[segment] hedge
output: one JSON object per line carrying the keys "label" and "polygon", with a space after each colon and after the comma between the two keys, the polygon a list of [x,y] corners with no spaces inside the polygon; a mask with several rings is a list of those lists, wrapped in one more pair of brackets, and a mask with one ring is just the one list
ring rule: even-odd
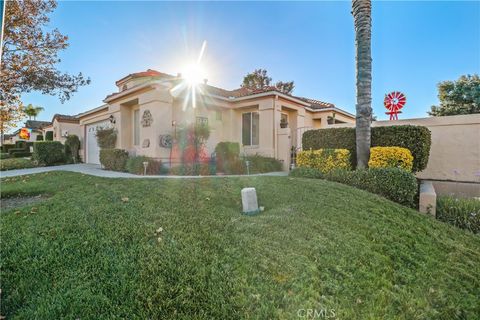
{"label": "hedge", "polygon": [[144,167],[143,163],[146,162],[148,163],[146,173],[148,175],[157,175],[162,173],[162,165],[161,161],[145,156],[135,156],[129,158],[126,163],[126,170],[130,173],[140,175],[144,175]]}
{"label": "hedge", "polygon": [[350,151],[347,149],[319,149],[317,150],[309,150],[298,152],[296,158],[296,165],[299,167],[304,167],[315,168],[319,170],[324,173],[335,169],[351,169],[350,161]]}
{"label": "hedge", "polygon": [[52,165],[62,163],[66,160],[65,159],[64,146],[60,142],[56,141],[40,141],[33,144],[33,155],[32,159],[36,161],[40,164],[47,165]]}
{"label": "hedge", "polygon": [[[412,172],[418,172],[424,170],[427,166],[431,143],[431,134],[429,129],[423,126],[404,125],[400,126],[371,127],[371,147],[382,146],[396,146],[406,148],[410,150],[414,158],[413,163]],[[356,165],[356,151],[355,128],[331,128],[327,129],[308,130],[302,136],[303,150],[328,148],[339,149],[348,149],[351,153],[351,161],[354,168]]]}
{"label": "hedge", "polygon": [[28,151],[24,148],[10,148],[8,151],[8,152],[12,157],[14,153],[20,152],[24,152]]}
{"label": "hedge", "polygon": [[348,185],[380,195],[390,200],[409,207],[417,208],[417,200],[418,188],[417,181],[414,175],[400,168],[373,168],[353,171],[341,169],[331,171],[327,173],[322,173],[317,169],[304,170],[306,168],[297,168],[291,171],[290,175],[294,177],[317,178],[323,178],[327,180],[333,181]]}
{"label": "hedge", "polygon": [[107,170],[120,171],[126,171],[126,165],[128,158],[128,152],[122,149],[100,149],[100,162],[103,167]]}
{"label": "hedge", "polygon": [[3,153],[8,153],[9,150],[16,147],[16,145],[14,144],[3,144],[1,147],[2,154]]}
{"label": "hedge", "polygon": [[13,153],[12,156],[14,158],[18,158],[31,157],[32,155],[32,153],[28,151],[22,150],[24,151],[18,151]]}
{"label": "hedge", "polygon": [[0,159],[7,159],[11,157],[9,153],[7,153],[1,152],[0,155]]}
{"label": "hedge", "polygon": [[45,141],[53,141],[53,131],[47,131],[45,134]]}
{"label": "hedge", "polygon": [[408,149],[400,147],[372,147],[370,150],[370,158],[368,164],[369,168],[402,168],[410,173],[412,171],[413,163],[413,157]]}
{"label": "hedge", "polygon": [[224,170],[224,166],[228,166],[228,162],[233,162],[238,160],[240,152],[240,147],[239,143],[233,142],[219,142],[215,148],[216,157],[217,163],[217,170],[223,172]]}

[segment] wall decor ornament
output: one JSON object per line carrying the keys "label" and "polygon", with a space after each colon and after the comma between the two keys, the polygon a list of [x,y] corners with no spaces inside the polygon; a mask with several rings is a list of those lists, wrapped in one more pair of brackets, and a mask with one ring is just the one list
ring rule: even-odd
{"label": "wall decor ornament", "polygon": [[141,123],[143,127],[149,127],[153,122],[153,118],[151,112],[149,110],[145,110],[143,113]]}
{"label": "wall decor ornament", "polygon": [[144,148],[148,148],[150,145],[150,140],[148,139],[144,139],[143,144],[142,142],[142,147]]}
{"label": "wall decor ornament", "polygon": [[173,139],[172,135],[168,134],[164,135],[160,135],[159,138],[159,143],[160,147],[166,148],[170,148],[172,147]]}

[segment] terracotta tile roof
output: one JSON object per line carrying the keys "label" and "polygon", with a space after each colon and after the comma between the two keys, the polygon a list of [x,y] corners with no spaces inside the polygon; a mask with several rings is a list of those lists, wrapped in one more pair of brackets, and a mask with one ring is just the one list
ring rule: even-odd
{"label": "terracotta tile roof", "polygon": [[[270,92],[277,92],[281,93],[276,87],[272,86],[266,88],[255,90],[244,88],[243,87],[232,90],[228,90],[206,84],[200,84],[201,87],[204,93],[206,93],[226,98],[237,98],[244,97],[261,93]],[[178,80],[178,77],[151,69],[148,70],[131,74],[121,79],[116,82],[117,85],[123,81],[127,80],[129,78],[151,77],[160,78],[164,78],[174,80]],[[311,109],[315,109],[315,110],[335,107],[335,105],[331,103],[309,98],[295,96],[293,95],[287,95],[300,100],[309,104]],[[118,92],[108,95],[107,98],[118,94]]]}
{"label": "terracotta tile roof", "polygon": [[77,123],[79,122],[79,118],[78,120],[77,115],[73,115],[55,114],[52,119],[52,124],[54,120],[57,119],[57,121],[75,122]]}
{"label": "terracotta tile roof", "polygon": [[47,121],[27,120],[25,123],[25,127],[30,129],[37,130],[41,129],[44,126],[46,126],[52,123],[48,121]]}

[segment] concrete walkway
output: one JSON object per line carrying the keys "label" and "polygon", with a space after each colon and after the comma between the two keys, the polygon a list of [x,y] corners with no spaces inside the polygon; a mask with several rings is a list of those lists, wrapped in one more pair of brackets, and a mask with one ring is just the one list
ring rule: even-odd
{"label": "concrete walkway", "polygon": [[[0,178],[12,177],[54,171],[67,171],[80,173],[94,176],[110,178],[171,178],[175,179],[188,178],[203,178],[207,177],[212,178],[235,177],[243,177],[246,175],[200,176],[168,176],[164,175],[148,176],[143,176],[122,172],[110,171],[101,169],[100,165],[88,164],[70,164],[68,165],[64,165],[48,167],[41,167],[15,170],[1,171],[0,174]],[[286,176],[288,172],[271,172],[273,173],[253,174],[249,176]]]}

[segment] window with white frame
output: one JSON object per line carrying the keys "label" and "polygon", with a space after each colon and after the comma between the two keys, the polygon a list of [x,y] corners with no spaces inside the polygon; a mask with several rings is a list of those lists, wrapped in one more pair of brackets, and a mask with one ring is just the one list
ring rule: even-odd
{"label": "window with white frame", "polygon": [[259,145],[259,112],[248,112],[242,114],[242,144],[246,146],[255,146]]}
{"label": "window with white frame", "polygon": [[133,122],[133,143],[136,147],[137,146],[140,144],[140,111],[141,110],[137,109],[135,111],[134,109]]}

